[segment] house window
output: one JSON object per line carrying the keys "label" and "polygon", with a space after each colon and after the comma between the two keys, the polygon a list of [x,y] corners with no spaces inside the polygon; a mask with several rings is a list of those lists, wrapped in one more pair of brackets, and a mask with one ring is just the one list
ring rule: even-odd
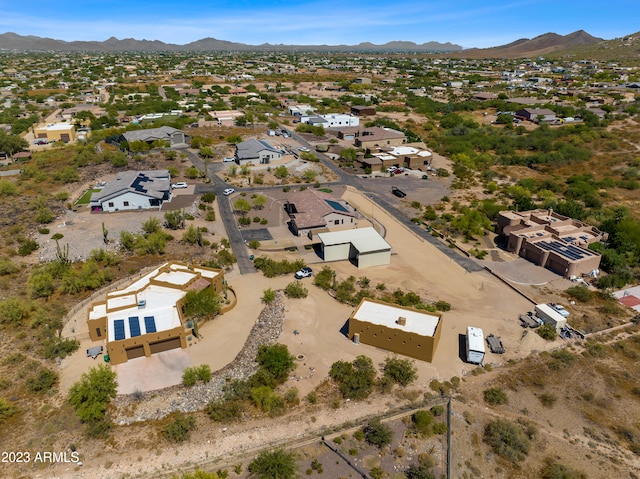
{"label": "house window", "polygon": [[112,208],[114,207],[114,203],[113,202],[109,202],[108,205],[111,209]]}
{"label": "house window", "polygon": [[96,327],[96,333],[97,337],[101,337],[102,336],[101,331],[102,330],[98,327],[97,329]]}
{"label": "house window", "polygon": [[128,201],[124,201],[123,204],[123,206],[127,207],[129,206],[129,202]]}
{"label": "house window", "polygon": [[339,220],[335,220],[334,223],[335,225],[339,225],[340,224]]}

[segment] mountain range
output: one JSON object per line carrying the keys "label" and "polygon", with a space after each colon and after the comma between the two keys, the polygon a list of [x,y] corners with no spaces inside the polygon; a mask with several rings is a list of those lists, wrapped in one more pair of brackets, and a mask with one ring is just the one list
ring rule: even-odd
{"label": "mountain range", "polygon": [[395,41],[380,45],[366,42],[355,45],[295,45],[273,44],[250,45],[211,38],[206,38],[182,45],[166,43],[160,41],[138,40],[132,38],[120,39],[112,37],[103,42],[93,41],[75,41],[69,42],[48,38],[43,38],[35,36],[23,36],[10,32],[0,34],[0,50],[37,51],[84,51],[107,52],[140,51],[154,52],[165,51],[175,52],[186,51],[202,52],[209,51],[234,52],[253,51],[306,51],[353,52],[446,52],[463,50],[461,46],[450,43],[431,42],[420,44],[402,41]]}
{"label": "mountain range", "polygon": [[505,45],[482,49],[464,49],[459,45],[448,43],[430,42],[419,44],[407,41],[394,41],[379,45],[367,42],[354,45],[296,45],[272,44],[250,45],[211,38],[206,38],[182,45],[166,43],[156,40],[119,39],[112,37],[104,41],[66,41],[34,36],[24,36],[9,32],[0,35],[0,51],[75,51],[108,52],[142,51],[153,52],[165,51],[174,52],[192,51],[197,52],[215,51],[224,52],[275,51],[289,52],[293,51],[308,52],[400,52],[423,53],[445,53],[459,57],[482,58],[513,58],[542,55],[573,47],[596,44],[604,40],[593,36],[582,30],[564,36],[553,33],[547,33],[531,39],[524,38]]}

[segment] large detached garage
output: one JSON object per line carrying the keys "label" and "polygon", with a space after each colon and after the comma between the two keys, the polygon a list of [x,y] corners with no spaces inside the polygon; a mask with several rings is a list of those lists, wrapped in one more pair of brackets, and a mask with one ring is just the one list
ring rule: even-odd
{"label": "large detached garage", "polygon": [[321,253],[324,261],[333,261],[348,260],[354,263],[358,268],[360,268],[390,264],[391,246],[377,232],[372,226],[367,228],[355,229],[323,233],[317,234],[321,242]]}

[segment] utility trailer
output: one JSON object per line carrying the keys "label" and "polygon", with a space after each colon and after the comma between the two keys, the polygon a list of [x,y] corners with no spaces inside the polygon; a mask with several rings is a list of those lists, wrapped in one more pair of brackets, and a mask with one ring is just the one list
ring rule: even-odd
{"label": "utility trailer", "polygon": [[505,349],[500,338],[497,337],[492,334],[490,334],[487,338],[487,342],[492,353],[497,354],[501,354],[505,353]]}
{"label": "utility trailer", "polygon": [[483,332],[481,328],[471,327],[467,327],[466,346],[466,358],[469,363],[481,365],[483,361],[485,353],[485,349]]}

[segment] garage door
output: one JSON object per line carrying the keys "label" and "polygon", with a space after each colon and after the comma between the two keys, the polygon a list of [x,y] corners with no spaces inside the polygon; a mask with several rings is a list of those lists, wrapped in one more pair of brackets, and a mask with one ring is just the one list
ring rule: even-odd
{"label": "garage door", "polygon": [[130,348],[125,349],[127,356],[128,359],[132,359],[145,356],[144,349],[144,348],[141,344],[140,346],[137,346]]}
{"label": "garage door", "polygon": [[180,338],[176,337],[177,338],[173,338],[149,344],[150,348],[152,354],[173,349],[180,348],[181,347]]}

